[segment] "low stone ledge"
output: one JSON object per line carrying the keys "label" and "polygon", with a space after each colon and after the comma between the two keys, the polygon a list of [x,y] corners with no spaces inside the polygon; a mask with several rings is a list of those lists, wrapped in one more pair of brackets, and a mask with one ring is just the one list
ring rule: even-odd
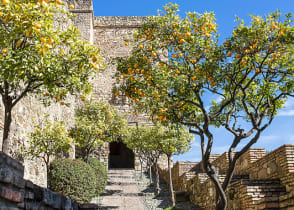
{"label": "low stone ledge", "polygon": [[1,151],[0,152],[0,168],[9,168],[12,172],[16,174],[17,176],[22,177],[24,176],[24,166],[22,164],[15,160],[10,157]]}
{"label": "low stone ledge", "polygon": [[51,209],[66,210],[90,210],[98,209],[98,206],[93,204],[79,204],[75,201],[60,194],[34,184],[30,181],[23,179],[23,167],[20,163],[4,154],[3,152],[0,152],[0,210],[11,210],[30,209],[47,210]]}

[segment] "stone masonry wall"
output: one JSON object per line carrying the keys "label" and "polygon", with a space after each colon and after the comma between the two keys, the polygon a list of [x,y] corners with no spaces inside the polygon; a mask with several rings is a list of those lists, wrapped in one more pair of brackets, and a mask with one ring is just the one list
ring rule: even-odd
{"label": "stone masonry wall", "polygon": [[[152,124],[145,115],[134,115],[132,110],[128,103],[128,99],[124,96],[114,96],[113,90],[116,84],[114,77],[116,70],[116,66],[110,63],[116,57],[121,57],[128,56],[131,50],[131,46],[125,46],[125,39],[130,39],[132,35],[133,30],[140,28],[142,23],[146,17],[130,16],[123,17],[111,16],[106,17],[100,16],[102,17],[94,17],[94,44],[100,48],[104,61],[106,64],[105,71],[98,76],[93,82],[93,99],[102,100],[108,103],[117,109],[119,113],[125,116],[130,126],[141,125],[141,124],[152,125]],[[106,143],[103,148],[104,154],[100,156],[102,157],[101,161],[108,165],[108,155],[109,151]],[[139,171],[141,166],[139,160],[135,153],[135,169]],[[159,161],[162,166],[166,167],[167,162],[165,156],[162,156]]]}
{"label": "stone masonry wall", "polygon": [[[266,155],[264,149],[258,148],[253,148],[244,153],[237,162],[236,168],[233,179],[227,191],[228,205],[229,210],[241,209],[248,210],[275,209],[294,210],[294,145],[285,145]],[[208,210],[215,208],[215,189],[212,182],[202,170],[201,166],[201,162],[193,166],[193,163],[187,167],[185,172],[181,169],[185,168],[186,162],[177,162],[172,169],[175,190],[185,191],[189,196],[190,200],[196,205]],[[228,166],[228,157],[226,152],[221,155],[213,156],[212,160],[213,164],[219,168],[219,178],[221,182],[224,180],[224,173]],[[162,179],[166,180],[167,174],[167,170],[161,170]]]}

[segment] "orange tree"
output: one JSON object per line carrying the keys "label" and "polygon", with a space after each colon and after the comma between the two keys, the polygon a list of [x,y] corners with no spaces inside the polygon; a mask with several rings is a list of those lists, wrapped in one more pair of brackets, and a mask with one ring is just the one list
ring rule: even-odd
{"label": "orange tree", "polygon": [[[190,131],[200,137],[203,166],[205,171],[215,185],[216,193],[216,209],[225,209],[227,204],[226,190],[231,180],[237,159],[257,141],[262,131],[269,126],[278,110],[282,106],[288,95],[292,95],[293,85],[291,81],[293,77],[293,28],[290,14],[283,19],[278,12],[271,14],[264,19],[260,17],[252,17],[252,23],[246,27],[242,20],[224,44],[218,44],[217,40],[216,25],[213,13],[187,13],[186,17],[182,19],[177,14],[178,5],[168,4],[163,12],[156,16],[149,17],[139,30],[135,33],[132,42],[133,48],[130,56],[125,58],[117,58],[118,70],[116,76],[120,87],[116,91],[116,95],[123,94],[130,98],[138,111],[149,113],[152,120],[160,122],[164,125],[170,123],[182,124],[188,126]],[[213,126],[223,126],[235,135],[230,150],[229,166],[224,184],[219,181],[216,167],[212,165],[209,159],[214,140],[211,130]],[[238,154],[234,156],[234,150],[242,140],[247,141],[245,145]],[[252,128],[247,131],[242,127],[238,127],[241,115],[241,124],[246,121]],[[219,100],[207,101],[207,97]]]}
{"label": "orange tree", "polygon": [[87,101],[84,105],[78,108],[75,113],[75,125],[70,130],[69,134],[74,140],[77,146],[78,150],[77,155],[82,158],[86,162],[88,162],[90,156],[94,153],[96,149],[100,149],[102,145],[106,142],[114,141],[123,136],[125,131],[127,127],[127,121],[118,113],[116,109],[112,107],[107,103],[100,101],[95,102],[93,101]]}
{"label": "orange tree", "polygon": [[155,164],[156,174],[156,192],[158,195],[160,190],[159,185],[158,162],[160,155],[166,155],[167,159],[169,178],[169,183],[171,195],[171,201],[173,206],[175,206],[174,192],[173,189],[172,176],[171,165],[170,165],[172,156],[182,154],[190,150],[191,146],[192,136],[188,132],[183,126],[179,126],[169,125],[163,126],[159,124],[155,124],[157,125],[146,127],[142,126],[134,127],[130,127],[128,132],[124,141],[128,147],[136,152],[139,156],[141,163],[141,174],[142,172],[142,160],[145,160],[149,168],[150,182],[151,183],[152,176],[151,169],[152,165]]}
{"label": "orange tree", "polygon": [[40,123],[34,126],[34,131],[30,133],[29,139],[30,137],[29,147],[22,147],[22,154],[27,157],[36,158],[40,158],[45,163],[47,171],[47,175],[49,176],[50,164],[55,156],[67,154],[70,150],[72,146],[70,145],[73,143],[72,139],[68,135],[68,133],[65,127],[65,121],[59,121],[51,122],[48,118],[48,116]]}
{"label": "orange tree", "polygon": [[[0,7],[0,92],[5,111],[3,142],[2,150],[7,153],[9,149],[8,137],[12,118],[11,113],[16,104],[29,93],[36,93],[44,99],[52,99],[57,102],[64,104],[62,100],[70,93],[77,91],[86,92],[90,91],[90,86],[89,79],[97,69],[100,61],[99,50],[95,47],[86,42],[82,41],[77,29],[70,24],[71,13],[66,12],[65,4],[60,0],[0,0]],[[69,7],[74,8],[71,4]]]}

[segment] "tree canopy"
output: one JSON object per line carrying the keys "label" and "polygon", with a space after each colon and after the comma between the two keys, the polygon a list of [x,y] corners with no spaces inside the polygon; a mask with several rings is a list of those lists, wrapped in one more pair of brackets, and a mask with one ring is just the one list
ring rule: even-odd
{"label": "tree canopy", "polygon": [[127,121],[113,108],[108,104],[101,101],[97,102],[91,101],[87,101],[83,106],[79,107],[76,111],[75,124],[73,128],[71,128],[70,133],[71,136],[75,141],[80,152],[80,156],[87,161],[89,157],[96,149],[100,147],[106,142],[115,141],[123,135],[127,127]]}
{"label": "tree canopy", "polygon": [[21,149],[23,150],[22,154],[27,157],[38,158],[42,159],[46,165],[47,173],[49,173],[49,166],[53,158],[59,155],[64,155],[69,152],[72,147],[73,141],[68,135],[67,129],[65,127],[65,121],[58,121],[52,122],[48,119],[47,115],[44,120],[40,123],[36,125],[34,131],[30,133],[30,137],[29,146]]}
{"label": "tree canopy", "polygon": [[[231,35],[221,44],[218,40],[217,26],[213,12],[201,14],[194,12],[189,12],[186,17],[182,18],[177,14],[178,5],[167,4],[158,16],[150,16],[142,26],[128,42],[134,47],[129,57],[117,58],[118,70],[116,76],[120,86],[117,92],[130,98],[138,111],[149,113],[152,120],[164,124],[174,123],[189,126],[190,132],[199,136],[201,141],[202,157],[205,170],[216,186],[219,208],[222,209],[226,205],[225,190],[231,179],[236,160],[256,142],[261,134],[271,123],[278,110],[282,107],[288,96],[293,96],[293,49],[294,31],[291,13],[282,17],[278,11],[265,17],[253,16],[250,24],[246,25],[243,20],[236,19],[238,23]],[[221,186],[214,166],[210,163],[209,158],[214,140],[214,136],[211,130],[212,126],[223,126],[234,135],[229,152],[230,169],[225,183]],[[245,145],[234,158],[234,150],[242,140]],[[208,97],[216,100],[207,101]]]}
{"label": "tree canopy", "polygon": [[72,15],[67,10],[66,5],[60,0],[4,0],[0,5],[0,92],[5,110],[5,116],[3,142],[3,151],[8,152],[9,146],[8,141],[8,137],[11,120],[11,111],[18,102],[29,93],[35,93],[47,102],[51,99],[64,105],[63,99],[68,95],[76,92],[89,93],[91,90],[90,78],[94,77],[99,67],[101,59],[98,48],[82,40],[77,28],[71,24]]}

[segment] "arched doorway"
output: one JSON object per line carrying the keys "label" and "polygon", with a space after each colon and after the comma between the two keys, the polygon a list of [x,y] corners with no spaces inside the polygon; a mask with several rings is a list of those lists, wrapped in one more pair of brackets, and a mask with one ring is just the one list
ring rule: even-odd
{"label": "arched doorway", "polygon": [[111,142],[109,145],[109,168],[134,168],[134,155],[133,151],[126,147],[126,145],[121,142]]}

